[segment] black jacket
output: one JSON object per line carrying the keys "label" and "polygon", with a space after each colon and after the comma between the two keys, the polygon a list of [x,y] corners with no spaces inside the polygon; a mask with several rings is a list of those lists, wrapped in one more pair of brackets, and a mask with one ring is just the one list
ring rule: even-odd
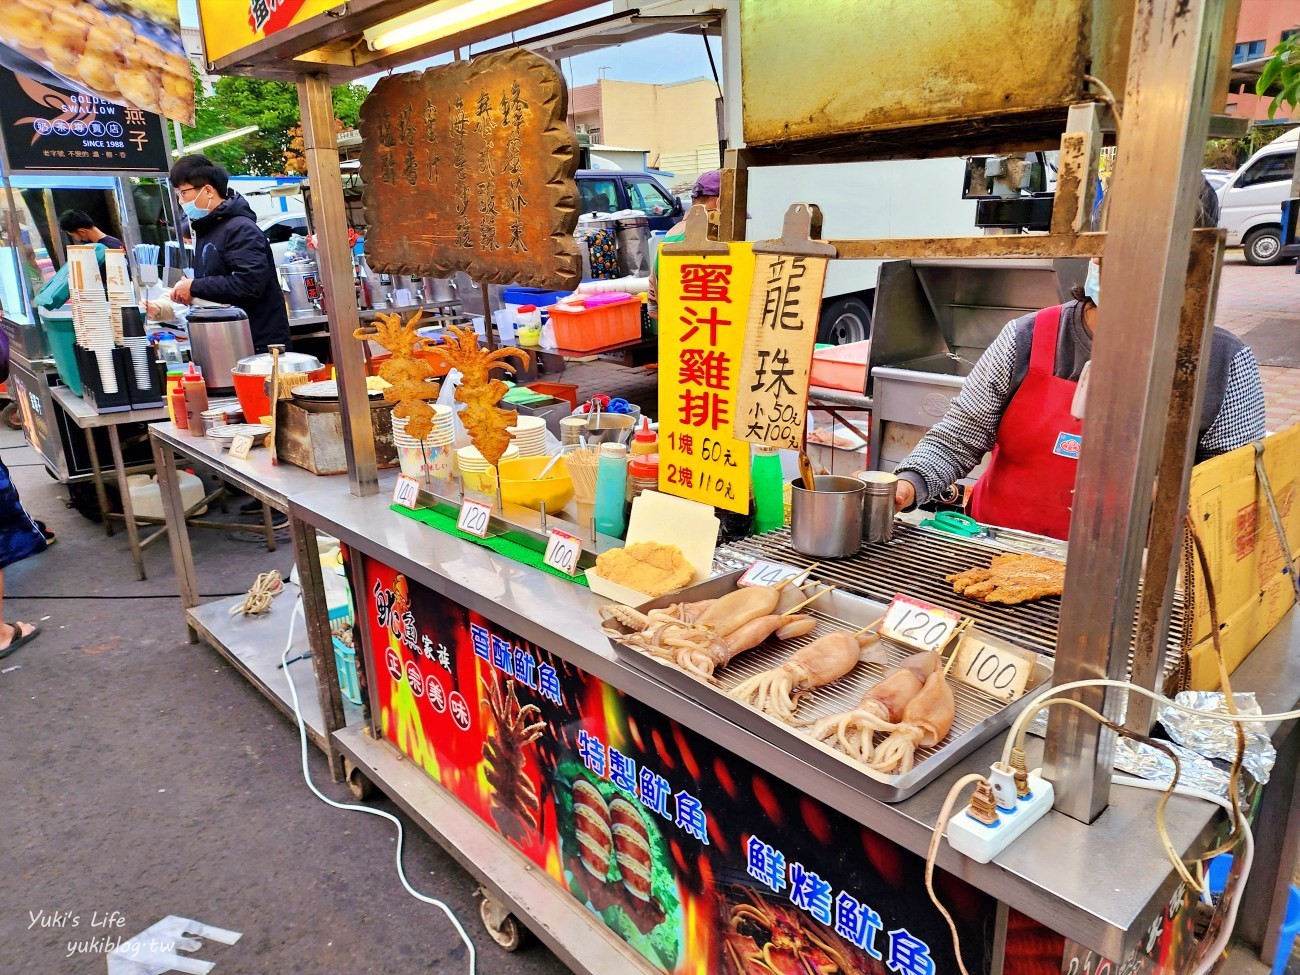
{"label": "black jacket", "polygon": [[254,212],[241,195],[229,189],[225,200],[207,215],[191,222],[195,238],[195,274],[191,289],[192,297],[238,306],[247,314],[255,349],[264,353],[270,343],[290,344],[290,334],[285,302],[275,270],[271,248],[262,230],[257,226]]}

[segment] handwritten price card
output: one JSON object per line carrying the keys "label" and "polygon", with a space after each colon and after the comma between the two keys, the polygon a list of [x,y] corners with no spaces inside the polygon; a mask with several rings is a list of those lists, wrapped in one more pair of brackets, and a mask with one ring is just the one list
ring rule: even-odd
{"label": "handwritten price card", "polygon": [[940,651],[947,645],[964,619],[961,615],[907,596],[897,595],[889,605],[880,626],[881,635],[921,650]]}
{"label": "handwritten price card", "polygon": [[737,586],[775,586],[804,572],[805,570],[779,563],[760,560],[752,564],[737,581]]}
{"label": "handwritten price card", "polygon": [[488,505],[472,500],[465,500],[462,504],[457,521],[458,530],[484,539],[487,535],[491,514],[491,509]]}
{"label": "handwritten price card", "polygon": [[661,364],[659,407],[660,492],[737,512],[747,512],[750,504],[750,445],[732,435],[738,410],[737,397],[748,307],[754,272],[752,243],[730,242],[729,253],[704,256],[661,253],[659,267],[659,360]]}
{"label": "handwritten price card", "polygon": [[1030,656],[1007,647],[990,646],[973,637],[966,637],[958,647],[950,674],[953,678],[983,691],[994,698],[1008,702],[1015,701],[1025,693],[1034,669],[1034,660]]}
{"label": "handwritten price card", "polygon": [[394,488],[393,503],[412,510],[416,508],[419,491],[419,482],[407,475],[399,475]]}
{"label": "handwritten price card", "polygon": [[755,255],[755,278],[748,311],[739,383],[738,407],[734,422],[736,437],[751,442],[796,451],[803,448],[811,362],[820,315],[820,305],[828,262],[825,258],[772,254]]}
{"label": "handwritten price card", "polygon": [[571,576],[577,575],[579,571],[579,559],[582,549],[582,543],[577,537],[554,528],[549,534],[547,546],[544,556],[544,563],[562,571]]}

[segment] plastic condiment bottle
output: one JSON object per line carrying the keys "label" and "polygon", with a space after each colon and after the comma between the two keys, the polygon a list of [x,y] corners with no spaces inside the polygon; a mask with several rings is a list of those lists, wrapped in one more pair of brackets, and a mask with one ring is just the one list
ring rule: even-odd
{"label": "plastic condiment bottle", "polygon": [[645,490],[657,490],[659,477],[659,457],[657,453],[649,454],[634,454],[629,461],[628,468],[629,478],[628,499],[633,500]]}
{"label": "plastic condiment bottle", "polygon": [[175,427],[183,430],[188,429],[188,420],[184,389],[182,385],[182,377],[178,375],[169,375],[167,401],[170,416]]}
{"label": "plastic condiment bottle", "polygon": [[183,391],[188,430],[192,436],[200,437],[204,435],[202,413],[208,409],[209,404],[206,383],[201,374],[191,361],[188,371],[183,375],[181,384]]}
{"label": "plastic condiment bottle", "polygon": [[626,444],[605,443],[600,446],[597,473],[597,486],[594,510],[594,521],[598,532],[622,539],[626,531],[626,519],[625,512],[628,460]]}
{"label": "plastic condiment bottle", "polygon": [[783,474],[778,448],[764,445],[754,447],[751,469],[755,510],[753,529],[755,534],[762,534],[784,526]]}
{"label": "plastic condiment bottle", "polygon": [[631,447],[631,452],[633,456],[658,454],[658,440],[657,433],[650,429],[650,422],[648,417],[643,417],[642,427],[635,434]]}
{"label": "plastic condiment bottle", "polygon": [[167,332],[157,334],[156,339],[159,358],[170,363],[179,363],[183,361],[179,345],[174,334]]}

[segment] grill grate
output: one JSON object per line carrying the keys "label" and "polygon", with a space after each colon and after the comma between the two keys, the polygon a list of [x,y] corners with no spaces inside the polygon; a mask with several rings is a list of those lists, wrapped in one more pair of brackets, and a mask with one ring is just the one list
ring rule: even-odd
{"label": "grill grate", "polygon": [[[943,576],[988,564],[990,557],[1004,550],[972,540],[946,536],[897,521],[890,544],[870,547],[857,556],[841,560],[819,560],[794,552],[787,528],[748,538],[719,550],[717,558],[728,569],[743,568],[758,558],[800,567],[820,563],[814,577],[820,582],[836,584],[841,590],[886,603],[901,592],[973,618],[980,629],[1025,648],[1051,656],[1055,654],[1061,601],[1058,597],[1012,606],[981,603],[955,594]],[[1180,590],[1174,597],[1166,656],[1166,670],[1177,666],[1183,651],[1184,601]]]}

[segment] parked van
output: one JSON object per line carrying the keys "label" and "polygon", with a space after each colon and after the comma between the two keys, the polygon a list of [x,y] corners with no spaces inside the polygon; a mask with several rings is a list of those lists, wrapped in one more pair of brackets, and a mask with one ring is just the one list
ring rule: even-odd
{"label": "parked van", "polygon": [[579,170],[575,176],[579,192],[581,213],[602,212],[614,212],[627,209],[641,210],[647,215],[650,231],[668,231],[684,217],[685,209],[681,202],[648,173],[622,170]]}
{"label": "parked van", "polygon": [[1300,129],[1292,129],[1259,150],[1218,189],[1220,204],[1220,227],[1227,230],[1227,247],[1242,246],[1247,263],[1254,265],[1272,265],[1282,260],[1281,209],[1283,201],[1289,198]]}

